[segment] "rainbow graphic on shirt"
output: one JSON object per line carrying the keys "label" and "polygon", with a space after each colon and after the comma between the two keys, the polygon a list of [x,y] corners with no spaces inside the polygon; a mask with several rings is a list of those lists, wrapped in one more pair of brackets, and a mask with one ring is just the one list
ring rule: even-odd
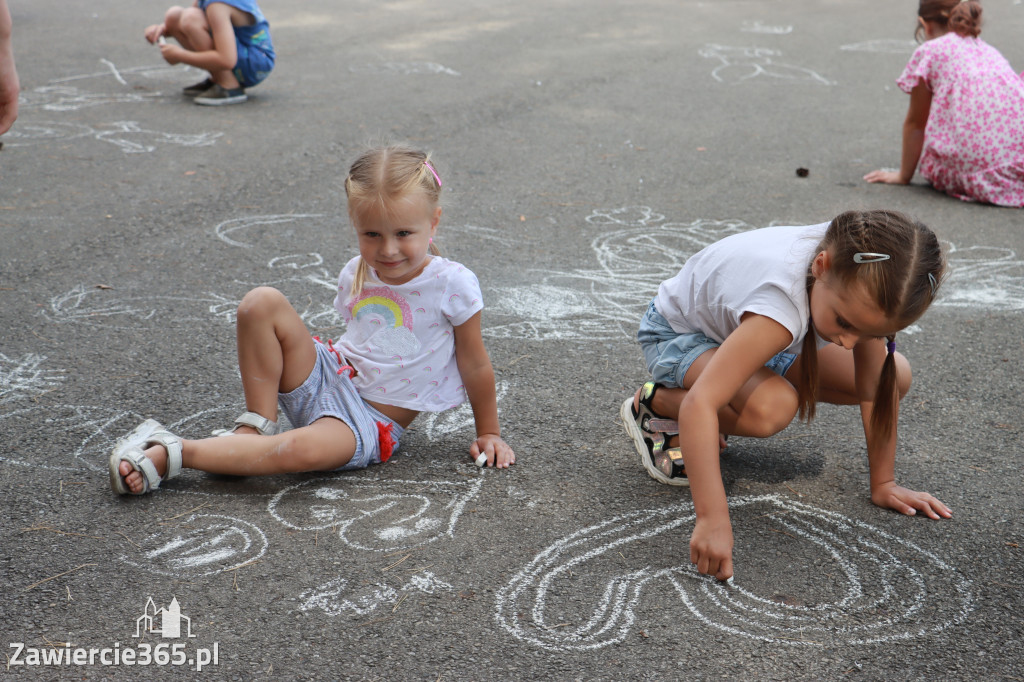
{"label": "rainbow graphic on shirt", "polygon": [[363,289],[359,297],[348,304],[349,312],[355,320],[362,320],[367,317],[367,321],[381,320],[386,327],[394,328],[405,327],[411,331],[413,329],[412,310],[404,298],[389,288],[385,287],[368,287]]}

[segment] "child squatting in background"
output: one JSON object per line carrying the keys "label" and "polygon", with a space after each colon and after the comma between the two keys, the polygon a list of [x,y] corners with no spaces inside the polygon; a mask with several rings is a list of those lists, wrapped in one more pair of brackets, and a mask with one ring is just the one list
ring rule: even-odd
{"label": "child squatting in background", "polygon": [[[183,93],[197,104],[215,106],[240,103],[247,100],[245,88],[252,87],[263,81],[274,67],[275,55],[267,22],[255,0],[195,0],[193,6],[186,8],[174,6],[167,10],[163,23],[149,26],[143,35],[152,44],[159,44],[162,57],[170,64],[184,63],[208,71],[209,77],[198,83],[184,88]],[[164,36],[174,37],[181,46],[169,45],[163,40]]]}
{"label": "child squatting in background", "polygon": [[869,459],[871,499],[875,504],[912,515],[919,511],[934,519],[951,516],[950,510],[932,495],[900,487],[895,480],[896,425],[899,402],[909,389],[911,376],[908,360],[895,351],[895,333],[916,321],[932,302],[945,272],[945,260],[933,231],[901,214],[888,211],[850,211],[825,224],[797,227],[769,227],[726,237],[689,258],[677,276],[663,282],[640,323],[638,337],[652,380],[623,402],[620,415],[649,475],[664,483],[690,486],[697,518],[690,542],[691,561],[700,572],[724,580],[733,576],[733,536],[718,458],[724,435],[766,437],[782,431],[797,416],[813,418],[816,401],[860,406]]}
{"label": "child squatting in background", "polygon": [[[349,214],[358,239],[359,253],[341,271],[334,305],[346,322],[346,332],[336,344],[312,338],[297,312],[279,291],[265,286],[250,291],[239,304],[237,328],[238,358],[247,409],[230,432],[200,440],[186,440],[170,433],[154,420],[148,420],[115,445],[109,462],[111,487],[120,494],[144,494],[179,474],[183,467],[221,474],[258,475],[360,468],[387,460],[398,447],[402,434],[420,411],[441,411],[461,404],[468,397],[473,410],[477,434],[469,450],[473,458],[504,469],[515,462],[515,454],[500,436],[494,374],[481,334],[481,293],[476,276],[462,265],[438,256],[433,240],[440,217],[441,180],[424,152],[396,146],[370,150],[355,161],[345,182]],[[295,429],[280,432],[276,419],[279,405]]]}
{"label": "child squatting in background", "polygon": [[903,128],[902,156],[899,171],[876,170],[863,177],[871,183],[909,184],[916,170],[937,189],[964,200],[984,202],[1009,207],[1024,207],[1024,81],[997,50],[979,38],[982,9],[979,0],[920,0],[918,35],[927,39],[914,53],[896,84],[911,97]]}

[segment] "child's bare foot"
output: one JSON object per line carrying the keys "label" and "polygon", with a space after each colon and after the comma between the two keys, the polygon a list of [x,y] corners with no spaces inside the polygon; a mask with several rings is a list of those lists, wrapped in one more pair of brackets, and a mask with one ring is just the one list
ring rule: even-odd
{"label": "child's bare foot", "polygon": [[[129,462],[125,461],[121,461],[118,467],[119,473],[126,484],[133,494],[141,494],[144,490],[144,480],[142,475],[139,471],[135,470]],[[155,445],[144,451],[145,456],[153,462],[157,472],[162,478],[166,476],[167,470],[167,449],[160,445]]]}

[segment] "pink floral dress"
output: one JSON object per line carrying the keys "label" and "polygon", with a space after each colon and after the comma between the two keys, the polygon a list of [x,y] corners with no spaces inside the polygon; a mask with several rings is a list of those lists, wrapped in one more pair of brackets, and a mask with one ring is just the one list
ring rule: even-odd
{"label": "pink floral dress", "polygon": [[918,170],[937,189],[964,200],[985,202],[1003,206],[1024,207],[1024,81],[997,50],[978,38],[966,38],[952,32],[929,41],[917,48],[897,82],[898,86],[907,93],[923,81],[933,93]]}

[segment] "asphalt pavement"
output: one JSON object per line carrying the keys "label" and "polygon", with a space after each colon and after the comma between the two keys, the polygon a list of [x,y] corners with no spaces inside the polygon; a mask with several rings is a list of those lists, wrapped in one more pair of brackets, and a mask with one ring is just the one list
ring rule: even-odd
{"label": "asphalt pavement", "polygon": [[[12,0],[22,112],[0,151],[0,638],[10,679],[170,679],[200,668],[203,679],[503,680],[736,679],[1024,679],[1024,563],[1021,477],[1024,212],[953,200],[916,180],[911,187],[868,186],[860,177],[874,168],[897,166],[907,97],[894,84],[913,48],[916,3],[830,1],[470,2],[265,1],[279,64],[246,104],[221,108],[196,107],[179,93],[202,73],[163,62],[141,34],[165,9],[160,2]],[[818,418],[766,440],[733,438],[721,462],[736,540],[734,583],[725,586],[694,572],[687,547],[694,516],[689,490],[659,485],[644,473],[618,419],[618,405],[647,378],[634,334],[645,303],[686,257],[724,235],[768,225],[824,222],[847,208],[904,210],[932,226],[946,244],[952,270],[938,303],[898,341],[914,368],[914,385],[903,406],[896,471],[902,484],[934,493],[955,511],[950,521],[905,517],[871,505],[858,411],[822,406]],[[266,283],[284,290],[315,334],[336,337],[343,329],[331,306],[336,273],[356,251],[340,181],[366,144],[401,140],[433,151],[445,190],[439,245],[478,274],[485,298],[484,334],[497,373],[501,421],[519,462],[509,471],[478,470],[466,454],[473,426],[467,409],[419,418],[389,463],[354,473],[227,479],[189,470],[149,497],[119,498],[108,489],[107,458],[114,441],[149,416],[192,438],[228,424],[244,408],[235,357],[234,307],[249,288]],[[983,36],[1024,71],[1024,7],[1019,0],[986,0]]]}

